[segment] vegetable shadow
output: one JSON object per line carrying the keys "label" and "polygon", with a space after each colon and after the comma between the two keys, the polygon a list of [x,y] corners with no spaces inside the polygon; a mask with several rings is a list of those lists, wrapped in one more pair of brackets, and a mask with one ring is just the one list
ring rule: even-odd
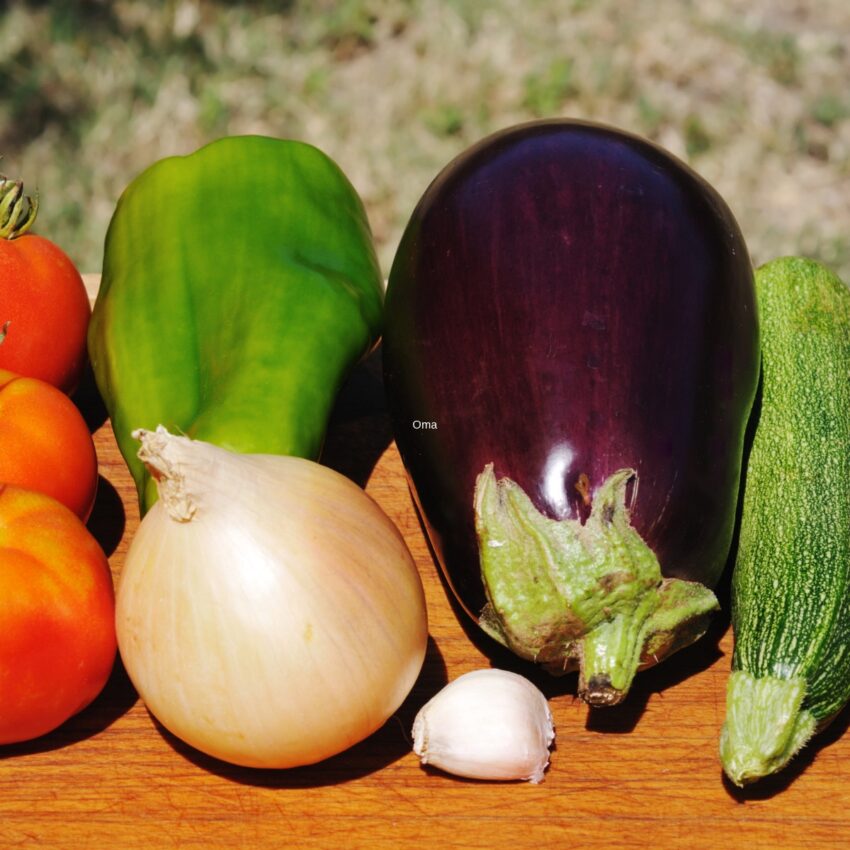
{"label": "vegetable shadow", "polygon": [[[108,557],[115,552],[123,536],[126,523],[125,511],[120,497],[114,486],[101,473],[98,477],[96,498],[86,525]],[[90,363],[88,364],[80,383],[72,398],[82,415],[92,435],[108,421],[107,409],[97,388]]]}
{"label": "vegetable shadow", "polygon": [[638,673],[626,699],[620,705],[590,709],[585,726],[589,731],[611,734],[628,734],[636,728],[652,696],[663,692],[710,668],[724,655],[718,646],[729,625],[729,616],[723,609],[713,617],[705,634],[694,643],[670,656],[658,664]]}
{"label": "vegetable shadow", "polygon": [[90,432],[94,434],[108,419],[108,414],[105,405],[97,387],[91,365],[87,364],[79,385],[73,394],[71,398],[81,412]]}
{"label": "vegetable shadow", "polygon": [[109,558],[114,553],[123,537],[126,521],[125,509],[117,491],[107,479],[99,474],[95,502],[90,516],[87,522],[87,527]]}
{"label": "vegetable shadow", "polygon": [[[620,705],[594,708],[588,712],[586,726],[587,730],[611,734],[628,734],[636,728],[652,696],[661,693],[710,668],[723,654],[718,646],[729,625],[729,616],[724,610],[714,616],[705,634],[693,644],[679,651],[659,664],[641,671],[637,675],[626,699]],[[489,661],[493,667],[517,673],[532,681],[544,694],[548,700],[565,697],[578,700],[578,672],[572,671],[561,675],[553,674],[534,664],[519,657],[484,633],[455,600],[450,589],[441,575],[443,586],[455,614],[468,639]]]}
{"label": "vegetable shadow", "polygon": [[339,472],[364,488],[368,481],[376,464],[393,439],[393,433],[387,407],[383,385],[381,348],[379,347],[356,366],[339,392],[330,417],[321,459],[323,464]]}
{"label": "vegetable shadow", "polygon": [[130,710],[137,700],[138,696],[123,666],[120,655],[116,655],[116,659],[110,676],[101,692],[92,703],[52,732],[33,740],[0,747],[0,759],[12,758],[59,750],[91,737],[105,730]]}
{"label": "vegetable shadow", "polygon": [[200,752],[172,734],[151,715],[155,727],[173,750],[201,769],[239,784],[269,788],[303,788],[329,786],[349,782],[377,772],[408,754],[412,747],[412,725],[418,709],[447,683],[447,674],[444,660],[433,640],[429,637],[423,667],[410,693],[397,711],[372,735],[347,750],[313,765],[282,769],[251,768],[231,764]]}

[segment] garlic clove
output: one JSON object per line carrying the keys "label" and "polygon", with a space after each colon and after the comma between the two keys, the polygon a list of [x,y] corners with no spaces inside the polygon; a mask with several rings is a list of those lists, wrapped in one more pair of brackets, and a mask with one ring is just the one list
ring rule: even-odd
{"label": "garlic clove", "polygon": [[420,709],[413,724],[414,750],[423,764],[428,764],[461,777],[492,780],[527,780],[537,784],[542,781],[549,759],[549,749],[555,735],[551,713],[545,697],[535,685],[518,674],[498,669],[483,669],[466,673],[445,687]]}

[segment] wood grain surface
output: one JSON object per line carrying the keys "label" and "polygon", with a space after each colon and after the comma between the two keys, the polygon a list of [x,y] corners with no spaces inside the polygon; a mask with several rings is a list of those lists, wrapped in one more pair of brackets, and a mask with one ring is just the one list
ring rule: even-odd
{"label": "wood grain surface", "polygon": [[[44,739],[0,749],[0,848],[357,848],[609,848],[845,848],[850,846],[850,740],[847,711],[784,773],[741,793],[724,782],[716,752],[732,645],[727,623],[721,619],[703,640],[656,668],[641,674],[625,706],[591,711],[575,698],[575,674],[556,680],[524,665],[478,635],[450,604],[417,519],[384,409],[378,358],[374,356],[357,370],[341,396],[328,438],[325,461],[360,482],[400,527],[418,564],[427,595],[431,641],[423,671],[407,701],[380,731],[348,752],[316,766],[278,772],[237,768],[203,756],[182,744],[151,719],[119,664],[103,693],[90,707]],[[558,735],[545,782],[495,784],[455,779],[420,766],[410,749],[410,730],[416,710],[442,685],[466,671],[485,666],[503,666],[529,675],[549,696]],[[138,520],[135,493],[97,394],[90,382],[76,396],[94,431],[102,478],[90,527],[107,551],[116,580]]]}

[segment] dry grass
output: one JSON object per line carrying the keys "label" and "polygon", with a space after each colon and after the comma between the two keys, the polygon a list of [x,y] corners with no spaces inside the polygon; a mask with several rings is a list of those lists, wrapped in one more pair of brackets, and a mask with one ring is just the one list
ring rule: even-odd
{"label": "dry grass", "polygon": [[0,146],[6,172],[22,175],[41,194],[40,230],[62,244],[83,269],[99,270],[105,229],[119,192],[138,171],[164,155],[187,152],[220,135],[253,132],[304,139],[321,147],[341,165],[366,201],[384,269],[388,270],[400,233],[417,199],[437,171],[468,144],[499,128],[536,117],[569,116],[601,120],[647,135],[687,160],[719,189],[735,211],[757,263],[790,252],[818,257],[850,279],[850,9],[846,0],[660,0],[654,3],[578,0],[365,0],[225,3],[202,0],[167,2],[42,2],[6,4],[0,23]]}

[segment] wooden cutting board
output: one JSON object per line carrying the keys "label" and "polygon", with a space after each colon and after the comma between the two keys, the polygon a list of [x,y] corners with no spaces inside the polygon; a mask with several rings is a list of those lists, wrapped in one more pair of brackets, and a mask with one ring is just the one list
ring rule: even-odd
{"label": "wooden cutting board", "polygon": [[[575,674],[556,680],[524,665],[482,638],[451,606],[414,510],[384,408],[378,359],[374,357],[358,369],[340,399],[328,439],[326,461],[361,483],[400,527],[417,562],[427,595],[431,641],[422,674],[404,706],[379,732],[351,750],[317,766],[277,772],[236,768],[192,751],[152,721],[119,664],[101,696],[89,708],[44,739],[0,750],[0,848],[295,848],[532,848],[547,847],[618,848],[847,848],[850,844],[850,739],[847,712],[784,773],[742,793],[724,782],[716,752],[723,718],[731,645],[728,623],[721,620],[703,640],[657,668],[641,674],[625,706],[591,711],[575,698]],[[410,729],[416,710],[443,685],[468,670],[489,666],[508,667],[531,677],[549,696],[558,736],[544,783],[495,784],[460,780],[421,767],[410,748]],[[93,428],[102,478],[90,527],[108,553],[116,580],[138,520],[135,493],[96,392],[89,382],[76,397]]]}

